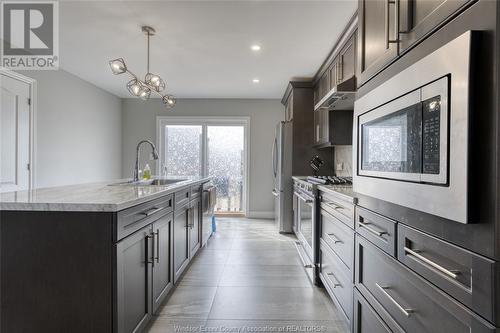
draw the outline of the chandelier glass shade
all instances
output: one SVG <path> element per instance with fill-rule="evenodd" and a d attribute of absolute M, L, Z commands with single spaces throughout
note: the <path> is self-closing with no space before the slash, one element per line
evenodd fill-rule
<path fill-rule="evenodd" d="M 158 95 L 159 95 L 165 107 L 169 109 L 173 107 L 176 103 L 174 96 L 161 93 L 166 89 L 166 83 L 159 75 L 151 73 L 149 69 L 150 57 L 150 36 L 155 35 L 155 31 L 152 27 L 144 26 L 142 28 L 143 33 L 147 35 L 147 71 L 144 80 L 140 80 L 137 76 L 128 69 L 123 58 L 119 58 L 109 61 L 110 68 L 113 74 L 118 75 L 128 73 L 132 78 L 127 84 L 126 86 L 131 95 L 146 100 L 150 98 L 152 91 Z"/>

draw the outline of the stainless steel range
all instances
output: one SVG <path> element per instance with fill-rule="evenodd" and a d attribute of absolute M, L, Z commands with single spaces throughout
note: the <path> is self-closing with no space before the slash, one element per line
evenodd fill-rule
<path fill-rule="evenodd" d="M 318 210 L 317 189 L 317 185 L 321 184 L 350 185 L 352 183 L 350 177 L 323 176 L 318 177 L 293 177 L 294 182 L 293 205 L 293 230 L 297 237 L 296 247 L 303 264 L 310 279 L 315 284 L 319 283 L 318 275 L 319 251 L 319 245 L 317 241 L 319 238 L 318 231 L 318 218 L 317 214 Z"/>
<path fill-rule="evenodd" d="M 316 237 L 314 221 L 317 210 L 316 194 L 317 190 L 315 185 L 307 181 L 307 177 L 294 177 L 293 210 L 293 230 L 299 240 L 295 244 L 300 257 L 308 275 L 312 282 L 316 284 L 317 273 L 318 253 L 315 242 Z"/>

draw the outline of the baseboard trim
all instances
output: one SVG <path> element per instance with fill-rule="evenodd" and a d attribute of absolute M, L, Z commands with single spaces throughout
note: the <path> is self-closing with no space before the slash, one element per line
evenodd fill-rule
<path fill-rule="evenodd" d="M 247 218 L 264 219 L 274 219 L 274 212 L 272 211 L 249 211 L 246 216 Z"/>

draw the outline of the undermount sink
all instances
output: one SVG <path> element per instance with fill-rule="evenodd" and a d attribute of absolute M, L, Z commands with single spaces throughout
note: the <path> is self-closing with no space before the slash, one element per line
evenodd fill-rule
<path fill-rule="evenodd" d="M 186 181 L 189 179 L 174 179 L 162 178 L 159 178 L 155 179 L 145 180 L 133 181 L 129 181 L 117 183 L 109 184 L 112 186 L 163 186 L 173 184 L 180 182 Z"/>

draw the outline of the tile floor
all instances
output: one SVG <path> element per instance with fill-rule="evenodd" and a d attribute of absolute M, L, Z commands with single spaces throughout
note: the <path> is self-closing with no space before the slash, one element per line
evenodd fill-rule
<path fill-rule="evenodd" d="M 303 330 L 309 332 L 348 332 L 347 325 L 335 306 L 329 298 L 324 289 L 312 286 L 304 272 L 294 246 L 295 236 L 279 235 L 272 220 L 219 218 L 217 232 L 210 240 L 207 247 L 203 249 L 194 260 L 170 298 L 150 325 L 148 333 L 193 332 L 299 332 Z"/>

